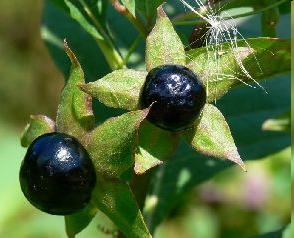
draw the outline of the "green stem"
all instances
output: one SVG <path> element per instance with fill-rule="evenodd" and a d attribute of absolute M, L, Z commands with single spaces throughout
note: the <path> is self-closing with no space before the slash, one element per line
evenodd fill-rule
<path fill-rule="evenodd" d="M 116 0 L 109 0 L 116 11 L 123 15 L 136 27 L 140 34 L 144 39 L 148 36 L 148 31 L 143 22 L 138 15 L 136 18 L 125 6 L 120 3 L 120 1 Z"/>
<path fill-rule="evenodd" d="M 142 37 L 138 36 L 134 41 L 130 47 L 128 52 L 126 56 L 125 55 L 124 63 L 126 66 L 129 59 L 134 52 L 137 48 L 140 42 L 140 38 Z"/>
<path fill-rule="evenodd" d="M 195 13 L 191 12 L 190 12 L 183 14 L 176 17 L 172 20 L 173 24 L 178 25 L 194 25 L 199 24 L 204 22 L 206 21 L 200 20 L 193 20 L 197 17 L 195 17 Z M 224 20 L 235 19 L 237 18 L 249 16 L 261 13 L 272 9 L 275 8 L 289 0 L 281 0 L 271 5 L 258 10 L 253 11 L 245 13 L 239 14 L 222 19 Z M 190 21 L 185 21 L 187 20 L 192 20 Z"/>
<path fill-rule="evenodd" d="M 121 55 L 113 43 L 113 41 L 110 36 L 91 11 L 88 7 L 84 0 L 79 0 L 79 1 L 90 18 L 98 31 L 103 36 L 102 40 L 101 38 L 97 38 L 95 39 L 99 47 L 103 53 L 105 57 L 107 62 L 113 71 L 114 70 L 119 69 L 124 67 L 124 61 Z"/>
<path fill-rule="evenodd" d="M 128 10 L 128 14 L 127 12 L 126 16 L 129 20 L 137 29 L 141 35 L 144 39 L 148 36 L 148 32 L 145 26 L 139 17 L 134 17 Z"/>

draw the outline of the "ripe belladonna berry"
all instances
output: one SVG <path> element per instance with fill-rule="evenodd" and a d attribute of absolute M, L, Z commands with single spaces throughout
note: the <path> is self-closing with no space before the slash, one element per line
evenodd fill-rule
<path fill-rule="evenodd" d="M 21 166 L 20 173 L 20 180 L 21 188 L 25 196 L 32 205 L 45 212 L 56 215 L 65 215 L 74 213 L 85 207 L 91 198 L 91 194 L 96 182 L 96 176 L 93 164 L 87 152 L 81 144 L 74 138 L 68 135 L 61 133 L 49 133 L 38 137 L 29 147 Z"/>
<path fill-rule="evenodd" d="M 191 127 L 194 121 L 199 115 L 206 101 L 206 91 L 196 75 L 186 67 L 178 65 L 163 65 L 153 69 L 148 73 L 141 97 L 141 103 L 143 107 L 147 107 L 154 103 L 147 118 L 151 122 L 161 128 L 172 131 L 179 131 Z"/>

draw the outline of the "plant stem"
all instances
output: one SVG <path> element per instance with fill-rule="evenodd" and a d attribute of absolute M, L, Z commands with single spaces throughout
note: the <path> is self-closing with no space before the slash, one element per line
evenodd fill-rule
<path fill-rule="evenodd" d="M 111 0 L 112 5 L 116 11 L 120 13 L 126 17 L 137 29 L 142 37 L 145 38 L 148 36 L 148 31 L 145 26 L 141 19 L 138 17 L 133 16 L 133 14 L 124 6 L 117 0 Z"/>
<path fill-rule="evenodd" d="M 89 17 L 91 19 L 97 30 L 103 37 L 104 38 L 95 38 L 96 41 L 101 50 L 105 57 L 107 62 L 113 71 L 114 70 L 125 67 L 124 66 L 124 61 L 121 55 L 113 43 L 113 41 L 110 36 L 104 28 L 96 18 L 85 2 L 84 0 L 79 0 L 85 11 Z"/>
<path fill-rule="evenodd" d="M 205 22 L 204 21 L 200 20 L 194 20 L 198 18 L 194 16 L 196 15 L 194 14 L 196 13 L 190 12 L 179 15 L 172 20 L 173 24 L 178 25 L 195 25 L 201 23 Z M 252 11 L 246 13 L 238 14 L 229 18 L 225 18 L 222 20 L 226 20 L 249 16 L 252 15 L 261 13 L 272 9 L 284 3 L 289 0 L 281 0 L 279 1 L 266 7 L 262 8 L 258 10 Z M 185 21 L 187 20 L 192 20 L 190 21 Z"/>
<path fill-rule="evenodd" d="M 134 41 L 130 47 L 128 53 L 127 51 L 127 56 L 126 54 L 124 61 L 124 63 L 126 66 L 129 59 L 134 52 L 137 48 L 140 42 L 140 38 L 142 37 L 138 36 Z"/>

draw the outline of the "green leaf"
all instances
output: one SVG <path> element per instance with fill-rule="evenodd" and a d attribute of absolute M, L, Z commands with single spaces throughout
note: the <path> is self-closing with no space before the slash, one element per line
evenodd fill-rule
<path fill-rule="evenodd" d="M 109 65 L 112 69 L 117 69 L 122 67 L 123 65 L 123 61 L 121 57 L 112 44 L 112 42 L 109 38 L 104 27 L 99 21 L 93 14 L 85 2 L 80 1 L 80 2 L 83 6 L 85 11 L 92 20 L 95 23 L 93 24 L 86 18 L 78 7 L 74 5 L 71 1 L 67 0 L 64 0 L 70 11 L 70 13 L 71 17 L 77 21 L 83 28 L 86 31 L 94 38 L 102 51 Z"/>
<path fill-rule="evenodd" d="M 286 2 L 290 0 L 269 0 L 271 1 L 265 0 L 258 1 L 254 0 L 231 0 L 229 1 L 228 1 L 223 4 L 224 8 L 223 9 L 225 10 L 233 8 L 246 7 L 251 7 L 257 12 L 266 8 L 266 9 L 270 8 L 270 9 L 275 7 L 283 5 Z M 217 3 L 216 6 L 217 8 Z"/>
<path fill-rule="evenodd" d="M 140 128 L 139 134 L 139 138 L 138 149 L 135 155 L 135 170 L 136 174 L 143 174 L 148 170 L 158 165 L 162 164 L 164 160 L 168 159 L 175 151 L 178 145 L 179 141 L 179 137 L 173 133 L 161 129 L 155 126 L 148 122 L 144 122 Z"/>
<path fill-rule="evenodd" d="M 74 238 L 75 236 L 76 235 L 86 228 L 95 216 L 98 210 L 95 205 L 93 201 L 91 201 L 87 206 L 86 208 L 85 208 L 81 211 L 74 214 L 65 216 L 66 233 L 69 238 Z"/>
<path fill-rule="evenodd" d="M 126 183 L 116 179 L 108 179 L 98 176 L 97 181 L 97 185 L 93 193 L 93 199 L 99 209 L 108 216 L 119 229 L 123 232 L 126 237 L 131 238 L 152 238 L 144 222 L 142 215 L 140 211 L 130 188 Z"/>
<path fill-rule="evenodd" d="M 284 228 L 282 229 L 280 229 L 277 231 L 270 232 L 262 235 L 257 236 L 254 238 L 282 238 L 283 236 L 283 234 Z"/>
<path fill-rule="evenodd" d="M 147 109 L 135 111 L 123 114 L 123 115 L 115 118 L 111 118 L 95 129 L 83 139 L 86 148 L 92 159 L 97 171 L 100 173 L 107 174 L 108 176 L 117 177 L 133 166 L 135 149 L 137 141 L 137 134 L 140 125 L 147 115 L 149 111 L 149 107 Z"/>
<path fill-rule="evenodd" d="M 65 37 L 70 43 L 71 48 L 74 49 L 75 54 L 83 68 L 85 75 L 85 80 L 88 82 L 103 76 L 110 72 L 110 70 L 101 51 L 93 38 L 75 21 L 67 14 L 47 0 L 45 0 L 44 5 L 43 17 L 42 36 L 45 41 L 53 60 L 59 69 L 64 75 L 67 80 L 69 77 L 70 69 L 71 65 L 66 54 L 64 53 L 63 40 Z M 101 123 L 107 119 L 114 116 L 121 115 L 122 110 L 109 108 L 95 100 L 93 104 L 93 109 L 96 114 L 96 122 Z M 123 16 L 114 12 L 114 13 L 109 16 L 114 20 L 110 23 L 120 22 L 120 26 L 116 30 L 125 32 L 125 28 L 130 29 L 130 25 L 125 25 L 129 22 L 126 20 L 122 22 Z M 135 37 L 133 33 L 128 31 L 129 38 Z M 83 43 L 87 41 L 87 44 Z M 124 44 L 122 44 L 125 48 Z"/>
<path fill-rule="evenodd" d="M 196 124 L 195 129 L 189 132 L 186 137 L 193 147 L 199 152 L 207 156 L 210 156 L 221 159 L 227 159 L 234 162 L 241 166 L 244 171 L 246 171 L 245 165 L 240 157 L 229 127 L 224 117 L 220 111 L 214 106 L 210 104 L 206 104 L 201 112 L 201 116 L 199 120 Z"/>
<path fill-rule="evenodd" d="M 129 69 L 124 69 L 120 70 L 117 70 L 94 82 L 89 83 L 81 86 L 82 90 L 106 105 L 107 106 L 117 108 L 121 108 L 129 110 L 136 110 L 140 108 L 140 96 L 141 90 L 145 82 L 147 72 L 143 71 L 137 71 Z"/>
<path fill-rule="evenodd" d="M 28 147 L 35 139 L 43 134 L 53 132 L 55 131 L 55 123 L 53 120 L 46 116 L 42 115 L 33 115 L 30 117 L 30 121 L 25 128 L 21 136 L 21 145 L 24 147 Z"/>
<path fill-rule="evenodd" d="M 102 40 L 103 38 L 103 37 L 96 29 L 83 15 L 79 9 L 72 3 L 68 0 L 64 0 L 70 11 L 70 13 L 71 17 L 81 24 L 82 27 L 91 35 L 96 39 L 98 40 Z"/>
<path fill-rule="evenodd" d="M 76 55 L 79 59 L 88 80 L 95 78 L 98 76 L 102 77 L 104 75 L 109 72 L 109 68 L 104 59 L 103 55 L 94 38 L 83 29 L 79 23 L 71 18 L 68 12 L 68 7 L 65 5 L 66 10 L 60 8 L 53 4 L 49 0 L 45 0 L 44 2 L 43 21 L 41 31 L 42 38 L 45 42 L 54 61 L 67 79 L 69 77 L 70 65 L 68 59 L 64 53 L 63 44 L 63 39 L 66 38 L 70 42 L 72 47 L 75 51 Z M 97 57 L 102 60 L 97 61 Z M 87 45 L 83 43 L 87 41 Z M 57 24 L 61 22 L 64 24 Z"/>
<path fill-rule="evenodd" d="M 262 130 L 262 125 L 265 120 L 286 111 L 290 109 L 290 90 L 291 86 L 289 77 L 280 77 L 268 81 L 262 85 L 267 87 L 268 95 L 261 91 L 246 87 L 242 88 L 236 88 L 218 102 L 218 107 L 225 116 L 233 132 L 235 141 L 240 154 L 243 159 L 248 160 L 259 159 L 288 147 L 292 141 L 288 132 L 271 132 Z M 152 234 L 156 227 L 172 212 L 175 207 L 179 206 L 183 198 L 195 186 L 211 178 L 219 172 L 231 166 L 233 163 L 212 159 L 208 159 L 198 153 L 186 143 L 181 143 L 175 155 L 158 168 L 152 179 L 149 189 L 147 198 L 145 202 L 144 215 L 146 223 Z"/>
<path fill-rule="evenodd" d="M 227 93 L 232 87 L 249 83 L 255 86 L 258 81 L 278 74 L 282 74 L 290 71 L 291 67 L 290 42 L 289 40 L 266 38 L 255 38 L 253 39 L 241 40 L 237 42 L 238 48 L 232 49 L 230 43 L 224 43 L 221 47 L 221 52 L 219 52 L 219 60 L 215 61 L 215 51 L 209 51 L 205 48 L 199 48 L 188 51 L 188 67 L 195 72 L 206 86 L 208 93 L 208 102 L 215 101 Z M 247 72 L 243 72 L 245 68 Z"/>
<path fill-rule="evenodd" d="M 124 5 L 129 11 L 133 16 L 136 16 L 136 0 L 122 0 L 122 2 Z"/>
<path fill-rule="evenodd" d="M 85 83 L 84 78 L 84 74 L 82 69 L 75 55 L 68 46 L 66 42 L 65 42 L 64 46 L 72 65 L 70 76 L 61 94 L 60 100 L 58 108 L 57 113 L 56 123 L 57 131 L 66 133 L 76 137 L 85 134 L 86 131 L 92 128 L 95 124 L 95 119 L 92 110 L 92 105 L 91 98 L 86 94 L 79 89 L 78 85 Z"/>
<path fill-rule="evenodd" d="M 286 131 L 290 132 L 291 128 L 291 112 L 287 112 L 274 118 L 268 119 L 263 123 L 262 128 L 263 130 L 276 131 Z"/>
<path fill-rule="evenodd" d="M 185 65 L 186 61 L 184 47 L 171 22 L 163 10 L 161 5 L 157 10 L 157 20 L 155 25 L 153 29 L 147 38 L 146 43 L 146 64 L 147 72 L 154 68 L 161 65 L 166 64 L 174 64 Z"/>

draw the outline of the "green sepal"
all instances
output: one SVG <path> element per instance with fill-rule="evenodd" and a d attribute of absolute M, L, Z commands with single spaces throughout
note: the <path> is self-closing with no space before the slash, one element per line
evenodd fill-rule
<path fill-rule="evenodd" d="M 27 147 L 38 137 L 44 134 L 54 132 L 55 130 L 55 123 L 53 120 L 46 116 L 42 115 L 31 115 L 30 117 L 30 121 L 25 128 L 21 136 L 21 146 L 26 147 Z"/>
<path fill-rule="evenodd" d="M 140 210 L 139 209 L 130 187 L 124 182 L 118 179 L 111 179 L 99 176 L 97 178 L 97 183 L 96 187 L 93 192 L 93 199 L 97 207 L 112 220 L 112 221 L 123 233 L 126 237 L 131 238 L 152 238 L 144 222 L 144 220 Z"/>
<path fill-rule="evenodd" d="M 259 80 L 265 79 L 278 74 L 289 72 L 291 68 L 291 45 L 289 40 L 270 38 L 255 38 L 251 39 L 241 40 L 237 42 L 238 47 L 232 49 L 230 43 L 225 43 L 219 46 L 220 49 L 217 61 L 215 58 L 215 51 L 204 48 L 193 49 L 187 52 L 188 67 L 198 75 L 200 79 L 206 87 L 208 92 L 207 102 L 212 102 L 222 97 L 233 87 L 246 84 L 250 84 L 258 87 Z M 244 72 L 244 69 L 248 72 L 247 76 Z"/>
<path fill-rule="evenodd" d="M 78 121 L 83 127 L 86 131 L 93 129 L 95 126 L 95 118 L 92 109 L 92 97 L 89 96 L 84 94 L 79 91 L 75 91 L 73 95 L 73 112 L 76 117 Z"/>
<path fill-rule="evenodd" d="M 80 86 L 82 90 L 90 95 L 94 98 L 98 99 L 99 101 L 107 106 L 116 108 L 120 108 L 130 110 L 136 110 L 140 108 L 140 95 L 147 75 L 147 71 L 137 71 L 129 69 L 120 69 L 122 70 L 117 70 L 94 82 L 86 84 Z"/>
<path fill-rule="evenodd" d="M 89 204 L 82 211 L 75 213 L 74 214 L 65 216 L 65 223 L 66 231 L 68 238 L 73 238 L 79 233 L 87 227 L 95 216 L 98 210 L 96 207 L 95 202 L 94 203 L 92 199 Z"/>
<path fill-rule="evenodd" d="M 93 128 L 95 124 L 95 119 L 92 110 L 92 99 L 85 93 L 80 90 L 79 85 L 85 83 L 83 70 L 82 70 L 81 66 L 76 57 L 69 47 L 65 40 L 64 47 L 66 52 L 72 64 L 71 69 L 70 76 L 61 94 L 60 100 L 57 112 L 56 125 L 58 132 L 61 132 L 77 137 L 84 135 L 87 131 Z"/>
<path fill-rule="evenodd" d="M 229 127 L 224 117 L 220 111 L 214 106 L 210 104 L 206 104 L 203 109 L 200 117 L 196 124 L 194 129 L 186 133 L 185 137 L 197 151 L 207 156 L 211 156 L 216 158 L 229 160 L 240 165 L 243 170 L 246 171 L 245 165 L 240 157 Z"/>
<path fill-rule="evenodd" d="M 163 162 L 155 157 L 142 147 L 139 146 L 135 155 L 135 163 L 134 170 L 137 175 L 144 174 L 144 173 L 152 168 L 162 164 Z"/>
<path fill-rule="evenodd" d="M 176 32 L 170 20 L 165 13 L 161 5 L 157 10 L 157 20 L 155 25 L 153 29 L 149 35 L 146 40 L 146 64 L 147 72 L 154 68 L 161 65 L 168 64 L 174 64 L 185 65 L 186 61 L 185 50 L 180 38 Z"/>
<path fill-rule="evenodd" d="M 179 142 L 179 137 L 175 134 L 168 131 L 163 130 L 157 127 L 146 121 L 141 125 L 139 133 L 139 141 L 137 150 L 135 156 L 135 165 L 134 169 L 136 174 L 142 174 L 150 169 L 163 163 L 163 161 L 170 157 L 173 154 L 177 147 Z"/>
<path fill-rule="evenodd" d="M 97 172 L 113 177 L 118 177 L 134 165 L 134 156 L 137 140 L 139 126 L 146 117 L 149 111 L 149 107 L 147 109 L 129 112 L 118 117 L 112 118 L 103 123 L 82 139 L 85 146 L 96 168 Z"/>

